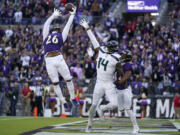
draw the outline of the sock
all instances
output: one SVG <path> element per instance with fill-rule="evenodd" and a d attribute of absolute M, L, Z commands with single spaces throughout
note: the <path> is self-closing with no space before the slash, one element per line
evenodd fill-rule
<path fill-rule="evenodd" d="M 128 114 L 130 118 L 133 125 L 133 127 L 138 126 L 137 124 L 135 115 L 133 111 L 131 110 L 126 110 L 126 111 Z"/>
<path fill-rule="evenodd" d="M 63 104 L 66 103 L 65 99 L 62 94 L 61 88 L 60 88 L 59 84 L 57 85 L 53 85 L 54 89 L 55 92 Z"/>
<path fill-rule="evenodd" d="M 92 105 L 90 108 L 89 114 L 88 125 L 91 126 L 92 126 L 92 121 L 96 111 L 96 105 Z"/>
<path fill-rule="evenodd" d="M 67 87 L 69 91 L 71 101 L 73 99 L 75 99 L 74 91 L 74 87 L 72 79 L 70 82 L 67 82 Z"/>

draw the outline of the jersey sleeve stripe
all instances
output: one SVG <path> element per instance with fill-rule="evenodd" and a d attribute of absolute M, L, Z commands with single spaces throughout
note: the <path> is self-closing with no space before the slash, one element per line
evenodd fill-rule
<path fill-rule="evenodd" d="M 99 48 L 99 50 L 103 53 L 105 53 L 102 48 Z"/>
<path fill-rule="evenodd" d="M 120 60 L 116 57 L 117 56 L 112 55 L 111 54 L 112 57 L 118 61 Z"/>

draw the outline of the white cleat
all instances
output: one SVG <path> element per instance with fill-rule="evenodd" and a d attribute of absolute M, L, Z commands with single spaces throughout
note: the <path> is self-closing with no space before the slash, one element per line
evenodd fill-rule
<path fill-rule="evenodd" d="M 133 132 L 131 133 L 135 134 L 139 133 L 140 130 L 138 126 L 134 126 Z"/>
<path fill-rule="evenodd" d="M 85 132 L 88 133 L 92 132 L 92 126 L 88 125 L 86 128 Z"/>

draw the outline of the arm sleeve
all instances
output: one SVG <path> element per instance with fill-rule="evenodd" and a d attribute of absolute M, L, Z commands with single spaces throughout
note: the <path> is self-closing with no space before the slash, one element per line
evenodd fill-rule
<path fill-rule="evenodd" d="M 67 38 L 70 28 L 71 25 L 73 21 L 74 17 L 74 15 L 71 15 L 69 18 L 69 19 L 63 30 L 62 34 L 63 42 L 65 42 Z"/>
<path fill-rule="evenodd" d="M 103 37 L 103 42 L 106 42 L 110 39 L 111 35 L 109 33 L 108 36 L 104 38 Z"/>
<path fill-rule="evenodd" d="M 47 20 L 44 25 L 43 28 L 43 42 L 49 33 L 50 27 L 50 25 L 54 19 L 54 16 L 51 15 Z"/>
<path fill-rule="evenodd" d="M 94 48 L 95 49 L 100 47 L 99 43 L 94 35 L 90 29 L 87 31 L 87 33 L 91 41 Z"/>

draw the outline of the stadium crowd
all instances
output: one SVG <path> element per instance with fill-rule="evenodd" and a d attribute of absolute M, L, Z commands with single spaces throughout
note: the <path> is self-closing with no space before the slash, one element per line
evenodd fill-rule
<path fill-rule="evenodd" d="M 50 15 L 55 7 L 61 8 L 59 9 L 62 11 L 64 11 L 64 5 L 67 3 L 73 3 L 76 5 L 78 5 L 78 9 L 77 14 L 80 15 L 85 15 L 100 16 L 104 13 L 105 13 L 109 6 L 110 2 L 110 0 L 76 0 L 78 1 L 70 0 L 23 0 L 6 0 L 3 4 L 2 8 L 0 10 L 0 23 L 3 24 L 41 24 L 44 22 L 44 18 Z M 115 0 L 111 0 L 112 2 Z"/>
<path fill-rule="evenodd" d="M 171 19 L 170 25 L 159 26 L 159 24 L 153 25 L 149 16 L 142 17 L 138 17 L 137 20 L 129 21 L 126 23 L 122 21 L 119 17 L 115 18 L 109 15 L 102 14 L 104 18 L 104 23 L 91 24 L 92 28 L 97 38 L 101 43 L 110 38 L 117 39 L 120 43 L 120 49 L 128 49 L 132 51 L 133 57 L 133 69 L 134 73 L 131 78 L 132 82 L 133 93 L 137 95 L 144 93 L 151 95 L 166 95 L 173 94 L 177 92 L 180 93 L 180 36 L 176 31 L 175 21 Z M 0 31 L 0 42 L 0 91 L 10 97 L 10 99 L 14 99 L 13 94 L 17 95 L 17 92 L 13 89 L 18 87 L 20 92 L 24 88 L 24 84 L 28 82 L 30 86 L 36 86 L 37 82 L 41 81 L 42 85 L 50 85 L 51 83 L 49 79 L 45 68 L 43 52 L 42 30 L 30 25 L 13 25 L 15 26 L 1 27 Z M 94 58 L 89 58 L 86 51 L 91 44 L 85 32 L 78 24 L 78 18 L 81 14 L 77 14 L 73 29 L 70 31 L 68 39 L 62 48 L 62 52 L 65 59 L 70 68 L 70 70 L 75 82 L 78 82 L 80 87 L 87 86 L 86 80 L 91 80 L 96 75 L 96 66 Z M 10 17 L 4 16 L 5 22 L 7 18 L 12 18 L 18 10 L 24 13 L 31 13 L 28 17 L 33 19 L 35 13 L 38 13 L 38 17 L 46 17 L 50 10 L 40 12 L 38 10 L 32 13 L 31 9 L 26 7 L 28 4 L 30 6 L 35 0 L 19 1 L 15 5 L 10 3 L 14 0 L 10 0 L 2 7 L 0 15 L 2 19 L 3 11 L 8 11 L 8 13 L 12 10 L 12 13 Z M 44 3 L 49 2 L 41 0 L 37 2 Z M 1 93 L 0 98 L 0 105 L 3 97 Z M 83 5 L 83 0 L 81 6 L 87 6 L 88 12 L 88 5 Z M 24 2 L 27 4 L 18 4 L 20 2 Z M 89 94 L 93 92 L 93 88 L 90 90 Z M 14 23 L 18 23 L 15 18 Z M 63 80 L 61 84 L 64 88 Z M 82 9 L 79 7 L 78 11 Z M 26 18 L 25 14 L 22 16 Z M 172 14 L 176 14 L 173 11 Z M 37 24 L 32 22 L 31 22 L 33 24 Z M 43 8 L 42 3 L 41 7 Z M 21 23 L 24 24 L 28 23 Z"/>

